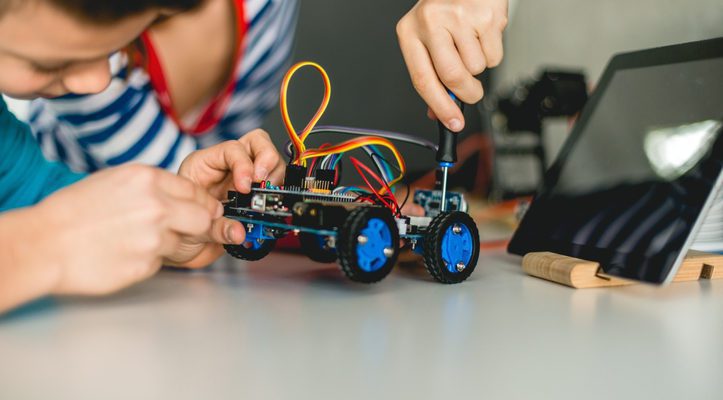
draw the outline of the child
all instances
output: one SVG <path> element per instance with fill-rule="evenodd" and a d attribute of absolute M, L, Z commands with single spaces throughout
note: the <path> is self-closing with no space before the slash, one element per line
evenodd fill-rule
<path fill-rule="evenodd" d="M 277 103 L 279 83 L 288 64 L 296 18 L 297 0 L 185 0 L 192 10 L 158 19 L 130 48 L 115 54 L 110 60 L 113 76 L 110 86 L 99 95 L 66 97 L 35 102 L 31 115 L 31 124 L 46 156 L 66 162 L 75 170 L 90 171 L 131 161 L 154 165 L 174 171 L 182 159 L 193 150 L 230 139 L 261 126 L 263 115 Z M 450 89 L 463 101 L 472 104 L 482 99 L 482 84 L 474 77 L 486 69 L 498 65 L 502 58 L 502 33 L 507 21 L 507 0 L 420 0 L 397 26 L 400 45 L 415 88 L 430 107 L 430 116 L 438 116 L 452 131 L 462 131 L 465 118 L 446 93 L 445 87 Z M 109 12 L 118 12 L 125 6 L 118 2 Z"/>
<path fill-rule="evenodd" d="M 279 180 L 284 167 L 267 134 L 257 130 L 241 138 L 194 153 L 180 162 L 194 148 L 238 134 L 258 124 L 261 113 L 277 101 L 273 83 L 280 78 L 292 39 L 280 29 L 294 26 L 295 1 L 151 0 L 0 0 L 0 92 L 19 98 L 59 98 L 52 104 L 37 104 L 33 117 L 44 151 L 85 171 L 135 160 L 178 170 L 183 179 L 156 169 L 135 165 L 112 168 L 85 179 L 59 164 L 48 163 L 31 141 L 27 130 L 0 103 L 0 210 L 18 209 L 0 215 L 0 312 L 45 294 L 99 294 L 114 291 L 152 275 L 163 264 L 194 267 L 208 264 L 220 255 L 219 243 L 241 243 L 245 237 L 241 224 L 222 218 L 218 199 L 231 187 L 247 193 L 252 180 Z M 446 106 L 445 84 L 468 103 L 481 94 L 473 80 L 463 79 L 480 69 L 482 64 L 466 64 L 486 56 L 485 66 L 495 64 L 494 52 L 484 50 L 486 42 L 494 43 L 505 23 L 498 10 L 505 0 L 421 0 L 397 28 L 414 84 L 442 121 L 455 131 L 461 129 L 459 111 Z M 437 27 L 470 28 L 451 38 Z M 482 44 L 458 51 L 456 47 L 470 43 L 470 37 Z M 467 16 L 484 15 L 482 29 Z M 272 20 L 279 31 L 258 24 Z M 184 52 L 198 44 L 197 39 L 202 38 L 200 50 Z M 127 48 L 140 34 L 142 44 Z M 447 40 L 435 42 L 434 37 L 447 35 Z"/>
<path fill-rule="evenodd" d="M 266 113 L 277 104 L 280 81 L 289 64 L 297 10 L 297 0 L 185 0 L 189 10 L 158 18 L 133 44 L 114 54 L 109 61 L 113 76 L 110 85 L 99 94 L 35 101 L 31 113 L 31 125 L 47 157 L 62 161 L 79 171 L 91 171 L 132 161 L 153 165 L 175 172 L 183 159 L 192 151 L 227 140 L 233 140 L 260 126 Z M 121 14 L 127 6 L 122 2 L 114 2 L 107 9 L 110 14 Z"/>
<path fill-rule="evenodd" d="M 244 241 L 244 229 L 238 222 L 220 218 L 222 211 L 219 199 L 227 189 L 247 187 L 253 175 L 266 173 L 271 180 L 279 180 L 283 165 L 266 132 L 254 131 L 238 141 L 227 142 L 192 154 L 180 165 L 179 177 L 161 170 L 135 165 L 112 168 L 89 177 L 71 172 L 62 164 L 46 162 L 27 127 L 14 118 L 0 99 L 0 271 L 0 312 L 41 296 L 52 294 L 102 294 L 112 292 L 151 276 L 162 264 L 192 267 L 207 265 L 221 254 L 220 242 L 238 244 Z M 109 80 L 107 61 L 109 55 L 133 40 L 160 16 L 171 15 L 187 5 L 188 0 L 0 0 L 0 92 L 19 98 L 92 93 L 105 89 Z M 123 4 L 122 12 L 112 5 Z"/>

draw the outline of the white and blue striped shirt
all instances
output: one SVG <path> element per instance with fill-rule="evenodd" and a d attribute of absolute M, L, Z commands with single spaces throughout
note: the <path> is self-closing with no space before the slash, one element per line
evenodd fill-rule
<path fill-rule="evenodd" d="M 193 151 L 230 139 L 236 139 L 245 133 L 260 127 L 266 114 L 278 101 L 280 81 L 289 65 L 298 11 L 297 0 L 244 0 L 244 12 L 247 24 L 243 54 L 235 72 L 235 88 L 224 114 L 217 125 L 203 134 L 194 136 L 183 132 L 172 118 L 164 113 L 151 84 L 149 75 L 143 67 L 128 69 L 126 54 L 118 53 L 111 57 L 111 67 L 114 74 L 109 87 L 96 95 L 70 95 L 50 100 L 36 100 L 31 104 L 30 121 L 35 136 L 47 158 L 66 162 L 73 170 L 90 172 L 106 167 L 132 162 L 157 166 L 175 172 L 185 157 Z"/>

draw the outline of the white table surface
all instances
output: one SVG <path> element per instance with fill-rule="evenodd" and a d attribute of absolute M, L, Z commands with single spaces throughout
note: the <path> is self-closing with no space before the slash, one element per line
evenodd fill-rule
<path fill-rule="evenodd" d="M 523 275 L 519 258 L 497 253 L 486 253 L 470 280 L 460 285 L 447 286 L 432 282 L 421 268 L 400 267 L 379 285 L 361 286 L 347 282 L 334 265 L 316 264 L 299 255 L 275 254 L 256 264 L 230 262 L 228 266 L 192 273 L 165 271 L 151 280 L 108 298 L 45 300 L 0 318 L 0 399 L 369 399 L 468 398 L 509 399 L 532 398 L 571 399 L 651 398 L 660 399 L 723 399 L 723 282 L 678 283 L 664 288 L 641 286 L 610 289 L 574 290 Z"/>

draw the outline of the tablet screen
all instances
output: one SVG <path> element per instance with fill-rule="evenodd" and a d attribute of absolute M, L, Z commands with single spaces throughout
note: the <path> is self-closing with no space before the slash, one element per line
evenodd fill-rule
<path fill-rule="evenodd" d="M 608 73 L 596 97 L 586 108 L 580 121 L 547 176 L 547 181 L 530 207 L 508 249 L 517 255 L 533 251 L 550 251 L 601 263 L 606 274 L 662 284 L 670 273 L 703 211 L 712 204 L 711 194 L 720 183 L 723 138 L 721 132 L 723 112 L 723 57 L 658 65 L 616 69 Z"/>

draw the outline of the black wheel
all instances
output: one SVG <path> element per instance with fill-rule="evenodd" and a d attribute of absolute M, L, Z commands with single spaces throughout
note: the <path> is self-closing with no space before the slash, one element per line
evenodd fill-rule
<path fill-rule="evenodd" d="M 224 245 L 224 249 L 232 256 L 239 259 L 250 261 L 255 261 L 260 260 L 268 255 L 274 248 L 276 240 L 260 239 L 253 241 L 247 241 L 240 245 Z M 260 244 L 259 241 L 263 241 Z"/>
<path fill-rule="evenodd" d="M 475 269 L 478 260 L 480 243 L 477 226 L 468 214 L 459 211 L 440 214 L 431 221 L 424 239 L 424 265 L 433 278 L 439 282 L 447 284 L 459 283 L 467 279 Z"/>
<path fill-rule="evenodd" d="M 394 218 L 389 210 L 381 207 L 360 207 L 351 211 L 340 230 L 337 241 L 337 248 L 340 267 L 347 277 L 354 281 L 364 283 L 373 283 L 381 280 L 390 273 L 397 260 L 399 252 L 399 232 Z"/>
<path fill-rule="evenodd" d="M 336 249 L 329 246 L 326 236 L 318 235 L 306 232 L 302 232 L 299 236 L 301 247 L 304 252 L 311 260 L 322 263 L 334 263 L 337 259 L 337 254 Z"/>

